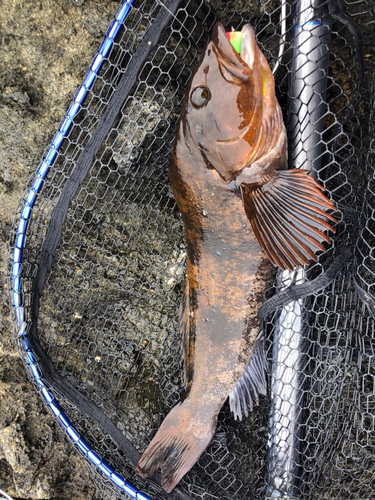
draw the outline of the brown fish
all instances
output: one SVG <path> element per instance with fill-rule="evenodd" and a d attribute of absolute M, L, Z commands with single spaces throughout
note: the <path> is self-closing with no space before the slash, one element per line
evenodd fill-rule
<path fill-rule="evenodd" d="M 178 207 L 182 215 L 187 245 L 187 267 L 186 282 L 180 310 L 180 328 L 182 335 L 183 382 L 187 391 L 187 397 L 170 411 L 138 463 L 137 472 L 146 477 L 161 469 L 163 488 L 169 493 L 195 463 L 211 441 L 216 428 L 218 414 L 228 395 L 235 418 L 241 419 L 266 391 L 265 356 L 257 312 L 263 300 L 271 263 L 283 269 L 291 269 L 317 259 L 314 252 L 325 249 L 322 243 L 331 241 L 323 231 L 332 229 L 327 220 L 336 221 L 326 211 L 336 206 L 322 194 L 322 189 L 305 171 L 295 170 L 287 171 L 287 140 L 280 107 L 276 99 L 272 72 L 257 44 L 251 25 L 244 25 L 240 55 L 235 51 L 227 38 L 223 27 L 220 23 L 215 26 L 212 39 L 208 44 L 187 88 L 169 170 L 170 181 Z"/>

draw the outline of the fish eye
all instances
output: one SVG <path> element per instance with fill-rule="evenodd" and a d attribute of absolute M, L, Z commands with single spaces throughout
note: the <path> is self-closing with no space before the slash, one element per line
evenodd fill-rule
<path fill-rule="evenodd" d="M 204 86 L 199 86 L 194 89 L 191 94 L 191 103 L 192 103 L 194 107 L 199 108 L 203 107 L 208 101 L 210 98 L 210 93 L 208 88 Z"/>

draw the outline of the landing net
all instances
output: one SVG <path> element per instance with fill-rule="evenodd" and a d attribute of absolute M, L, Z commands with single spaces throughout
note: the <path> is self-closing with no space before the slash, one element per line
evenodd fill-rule
<path fill-rule="evenodd" d="M 375 363 L 374 340 L 375 269 L 374 86 L 375 7 L 372 1 L 323 1 L 304 25 L 299 24 L 294 4 L 272 1 L 133 1 L 120 4 L 115 20 L 69 110 L 28 187 L 16 213 L 9 262 L 9 286 L 15 320 L 17 344 L 31 379 L 64 431 L 89 463 L 99 491 L 112 487 L 118 498 L 159 499 L 256 499 L 285 495 L 301 499 L 363 499 L 373 497 L 375 468 Z M 228 28 L 240 30 L 247 21 L 254 26 L 257 40 L 275 74 L 277 94 L 291 137 L 304 130 L 298 108 L 292 106 L 291 76 L 296 55 L 296 29 L 312 33 L 313 26 L 326 28 L 321 34 L 324 88 L 319 91 L 321 108 L 319 146 L 313 159 L 306 155 L 306 164 L 317 162 L 316 176 L 342 213 L 332 247 L 307 272 L 307 280 L 322 274 L 343 249 L 353 244 L 356 253 L 330 287 L 292 304 L 297 320 L 288 327 L 299 335 L 299 345 L 285 345 L 300 355 L 293 380 L 284 381 L 282 360 L 277 372 L 270 367 L 275 356 L 275 325 L 282 325 L 280 309 L 267 317 L 265 326 L 269 371 L 269 393 L 243 422 L 234 421 L 227 402 L 220 413 L 216 435 L 202 457 L 169 497 L 154 480 L 144 480 L 136 475 L 134 465 L 171 408 L 184 395 L 180 381 L 178 311 L 184 283 L 186 250 L 181 220 L 168 182 L 168 164 L 182 100 L 188 80 L 218 19 Z M 289 403 L 289 388 L 298 379 L 299 396 L 290 403 L 290 424 L 273 434 L 276 416 L 275 388 L 278 382 L 283 403 Z M 276 454 L 290 437 L 294 447 L 288 464 Z M 283 287 L 282 277 L 271 276 L 265 300 Z M 304 57 L 318 69 L 322 60 L 306 53 Z M 290 161 L 296 158 L 295 144 L 290 140 Z"/>

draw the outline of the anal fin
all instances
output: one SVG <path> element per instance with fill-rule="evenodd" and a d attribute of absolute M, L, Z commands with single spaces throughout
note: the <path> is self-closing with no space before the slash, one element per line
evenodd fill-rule
<path fill-rule="evenodd" d="M 263 334 L 260 337 L 250 361 L 243 374 L 229 395 L 230 404 L 230 408 L 234 415 L 235 420 L 236 419 L 242 420 L 243 416 L 248 416 L 249 408 L 252 412 L 254 404 L 259 405 L 259 394 L 266 395 L 267 391 L 266 374 L 266 359 Z"/>

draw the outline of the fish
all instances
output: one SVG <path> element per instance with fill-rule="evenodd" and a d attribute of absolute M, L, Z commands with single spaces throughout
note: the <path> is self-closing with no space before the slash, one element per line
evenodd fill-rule
<path fill-rule="evenodd" d="M 169 179 L 183 222 L 187 251 L 186 279 L 180 309 L 180 331 L 182 338 L 182 382 L 186 390 L 185 396 L 167 415 L 137 465 L 136 472 L 143 477 L 151 476 L 160 469 L 162 487 L 168 494 L 198 460 L 213 438 L 220 410 L 228 398 L 235 419 L 242 420 L 267 391 L 264 340 L 257 312 L 262 303 L 272 268 L 293 269 L 317 260 L 316 252 L 325 250 L 324 243 L 331 243 L 327 230 L 333 231 L 335 203 L 324 195 L 324 189 L 304 170 L 287 170 L 287 137 L 280 106 L 276 98 L 273 74 L 257 43 L 253 28 L 247 23 L 241 30 L 242 39 L 239 54 L 232 46 L 221 23 L 214 25 L 212 36 L 188 84 L 182 107 L 169 168 Z"/>

